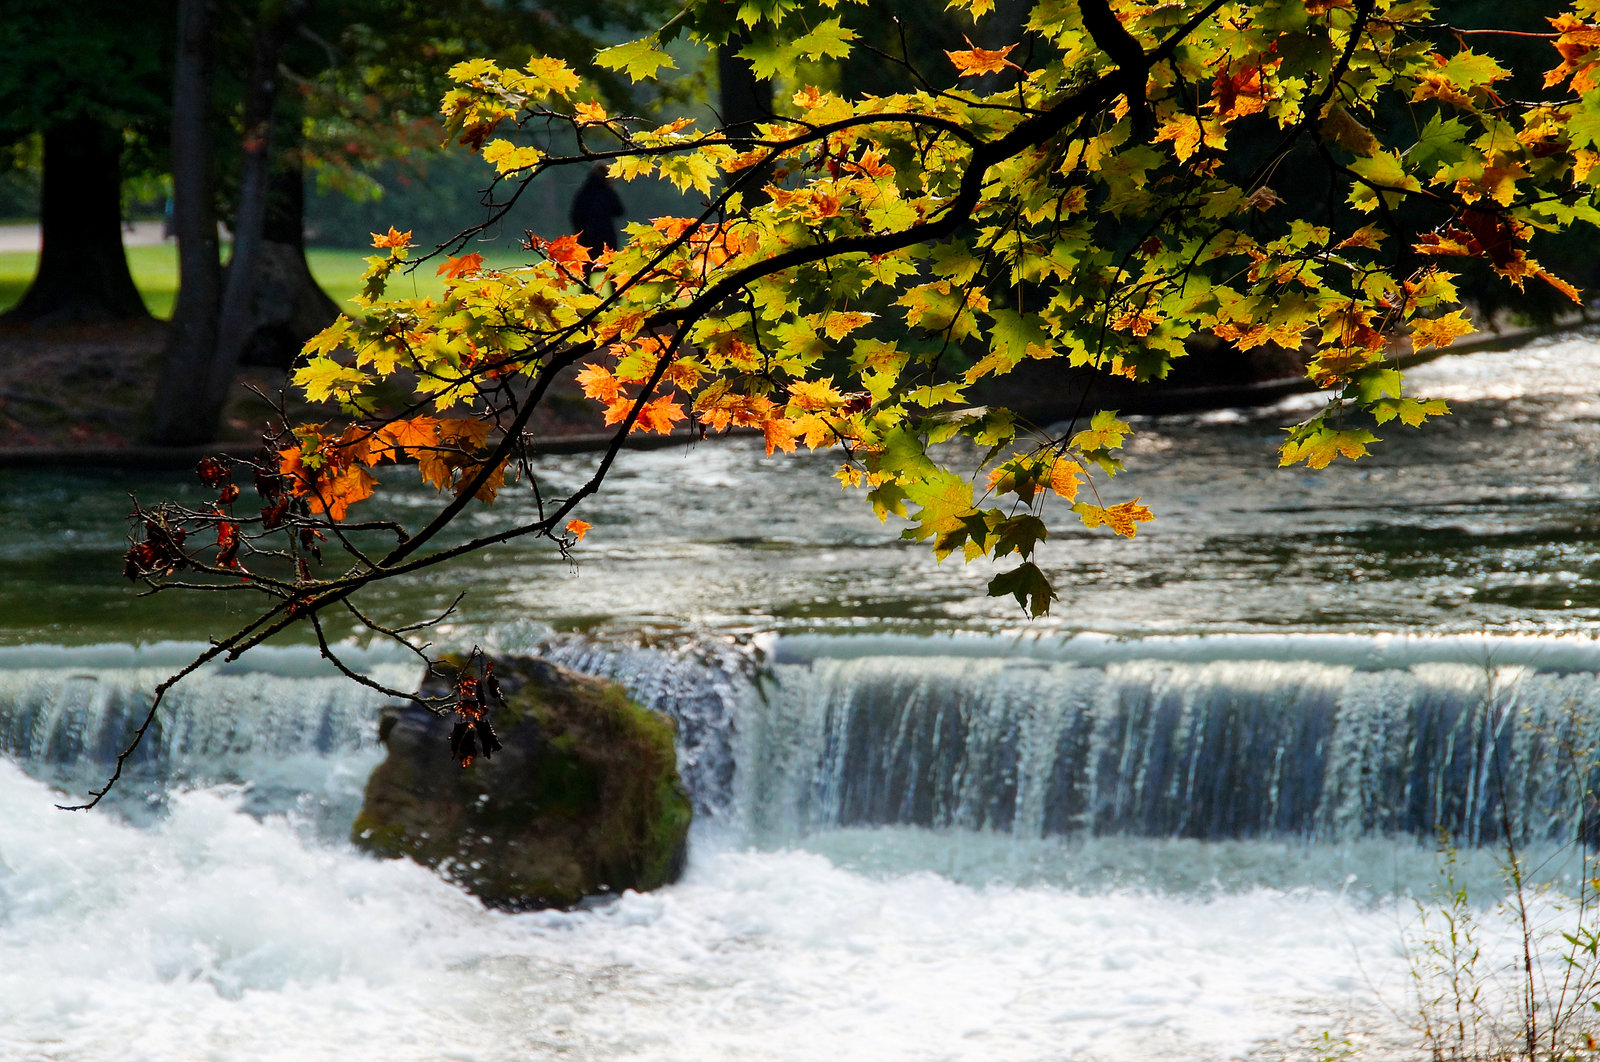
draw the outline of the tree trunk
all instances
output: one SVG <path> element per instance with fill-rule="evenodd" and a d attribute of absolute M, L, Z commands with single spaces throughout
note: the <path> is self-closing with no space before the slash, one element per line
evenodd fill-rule
<path fill-rule="evenodd" d="M 279 65 L 283 44 L 307 6 L 303 0 L 264 0 L 258 17 L 251 73 L 246 92 L 244 111 L 243 170 L 233 231 L 234 242 L 222 298 L 217 331 L 217 349 L 206 378 L 205 401 L 218 420 L 254 330 L 255 282 L 262 257 L 279 91 Z"/>
<path fill-rule="evenodd" d="M 300 149 L 301 145 L 300 114 L 297 108 L 288 108 L 280 115 L 281 141 L 270 174 L 260 250 L 255 272 L 249 329 L 241 353 L 241 364 L 288 368 L 297 357 L 306 340 L 334 321 L 340 310 L 316 282 L 306 261 L 304 243 L 304 175 Z"/>
<path fill-rule="evenodd" d="M 717 50 L 719 86 L 719 107 L 724 129 L 729 138 L 736 141 L 755 137 L 757 123 L 771 120 L 773 116 L 773 85 L 771 81 L 756 78 L 751 62 L 735 54 L 749 43 L 748 35 L 741 32 L 735 34 Z M 771 167 L 753 167 L 738 178 L 746 206 L 753 206 L 766 201 L 767 197 L 763 190 Z"/>
<path fill-rule="evenodd" d="M 154 402 L 150 440 L 158 444 L 181 445 L 210 442 L 216 435 L 221 409 L 209 410 L 204 403 L 206 372 L 216 349 L 216 326 L 221 294 L 221 271 L 215 205 L 214 156 L 209 122 L 213 87 L 212 53 L 215 42 L 215 16 L 210 0 L 179 0 L 178 46 L 175 58 L 172 151 L 174 194 L 173 224 L 179 251 L 179 289 L 174 312 L 172 339 Z"/>
<path fill-rule="evenodd" d="M 149 314 L 129 272 L 121 234 L 120 132 L 93 118 L 79 117 L 45 130 L 41 206 L 41 251 L 36 275 L 20 302 L 4 318 L 9 321 L 48 324 L 114 322 L 148 318 Z"/>
<path fill-rule="evenodd" d="M 180 273 L 180 308 L 192 315 L 183 318 L 157 399 L 154 440 L 168 444 L 203 443 L 216 438 L 235 375 L 254 332 L 257 277 L 261 271 L 279 83 L 279 62 L 284 43 L 309 6 L 309 0 L 263 0 L 258 18 L 243 116 L 243 169 L 233 230 L 233 250 L 224 283 L 219 268 L 213 273 L 214 256 L 196 255 L 197 277 L 204 289 L 185 307 L 181 289 L 190 279 Z M 195 158 L 184 157 L 205 180 L 190 185 L 191 215 L 199 215 L 201 198 L 214 211 L 215 186 L 211 176 L 209 139 L 205 139 L 205 119 L 211 94 L 210 48 L 214 42 L 214 13 L 206 0 L 180 0 L 180 42 L 175 76 L 174 149 L 175 189 L 180 165 L 180 139 L 193 149 Z M 211 240 L 215 248 L 214 216 Z"/>

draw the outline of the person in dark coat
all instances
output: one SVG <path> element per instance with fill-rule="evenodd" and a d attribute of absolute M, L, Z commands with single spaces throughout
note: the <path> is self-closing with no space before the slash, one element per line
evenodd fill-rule
<path fill-rule="evenodd" d="M 569 221 L 579 241 L 596 258 L 604 249 L 619 246 L 614 219 L 624 213 L 623 204 L 605 176 L 605 166 L 595 166 L 575 195 L 569 211 Z"/>

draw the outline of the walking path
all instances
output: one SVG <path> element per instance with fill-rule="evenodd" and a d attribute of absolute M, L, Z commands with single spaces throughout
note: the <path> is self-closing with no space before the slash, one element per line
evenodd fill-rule
<path fill-rule="evenodd" d="M 37 223 L 0 224 L 0 252 L 38 252 L 40 245 L 40 231 Z M 139 221 L 124 229 L 123 240 L 125 246 L 155 245 L 163 242 L 163 223 L 159 221 Z"/>

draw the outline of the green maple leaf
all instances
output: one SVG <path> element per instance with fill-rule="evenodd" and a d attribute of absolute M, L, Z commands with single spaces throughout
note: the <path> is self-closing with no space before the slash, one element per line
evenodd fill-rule
<path fill-rule="evenodd" d="M 851 50 L 850 42 L 858 38 L 858 33 L 842 26 L 840 18 L 836 17 L 822 22 L 815 29 L 795 40 L 792 45 L 795 51 L 813 61 L 825 58 L 842 58 L 848 56 Z"/>
<path fill-rule="evenodd" d="M 988 585 L 988 594 L 992 597 L 1000 597 L 1010 593 L 1031 616 L 1036 618 L 1049 612 L 1050 602 L 1057 597 L 1049 580 L 1037 566 L 1030 562 L 1025 562 L 1017 568 L 994 577 Z"/>
<path fill-rule="evenodd" d="M 1024 559 L 1028 558 L 1036 545 L 1048 536 L 1048 530 L 1043 521 L 1029 512 L 1006 520 L 998 526 L 996 539 L 993 545 L 993 555 L 997 558 L 1014 552 Z"/>
<path fill-rule="evenodd" d="M 653 36 L 604 49 L 597 53 L 595 59 L 596 64 L 607 69 L 623 71 L 635 82 L 653 79 L 660 69 L 676 69 L 676 64 L 670 55 L 658 47 Z"/>

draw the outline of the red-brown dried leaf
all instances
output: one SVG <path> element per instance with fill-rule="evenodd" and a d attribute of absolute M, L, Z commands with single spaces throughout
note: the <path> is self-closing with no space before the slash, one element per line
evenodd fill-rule
<path fill-rule="evenodd" d="M 215 489 L 227 482 L 231 475 L 229 466 L 225 459 L 209 456 L 201 459 L 196 466 L 196 473 L 202 484 L 208 488 Z"/>

